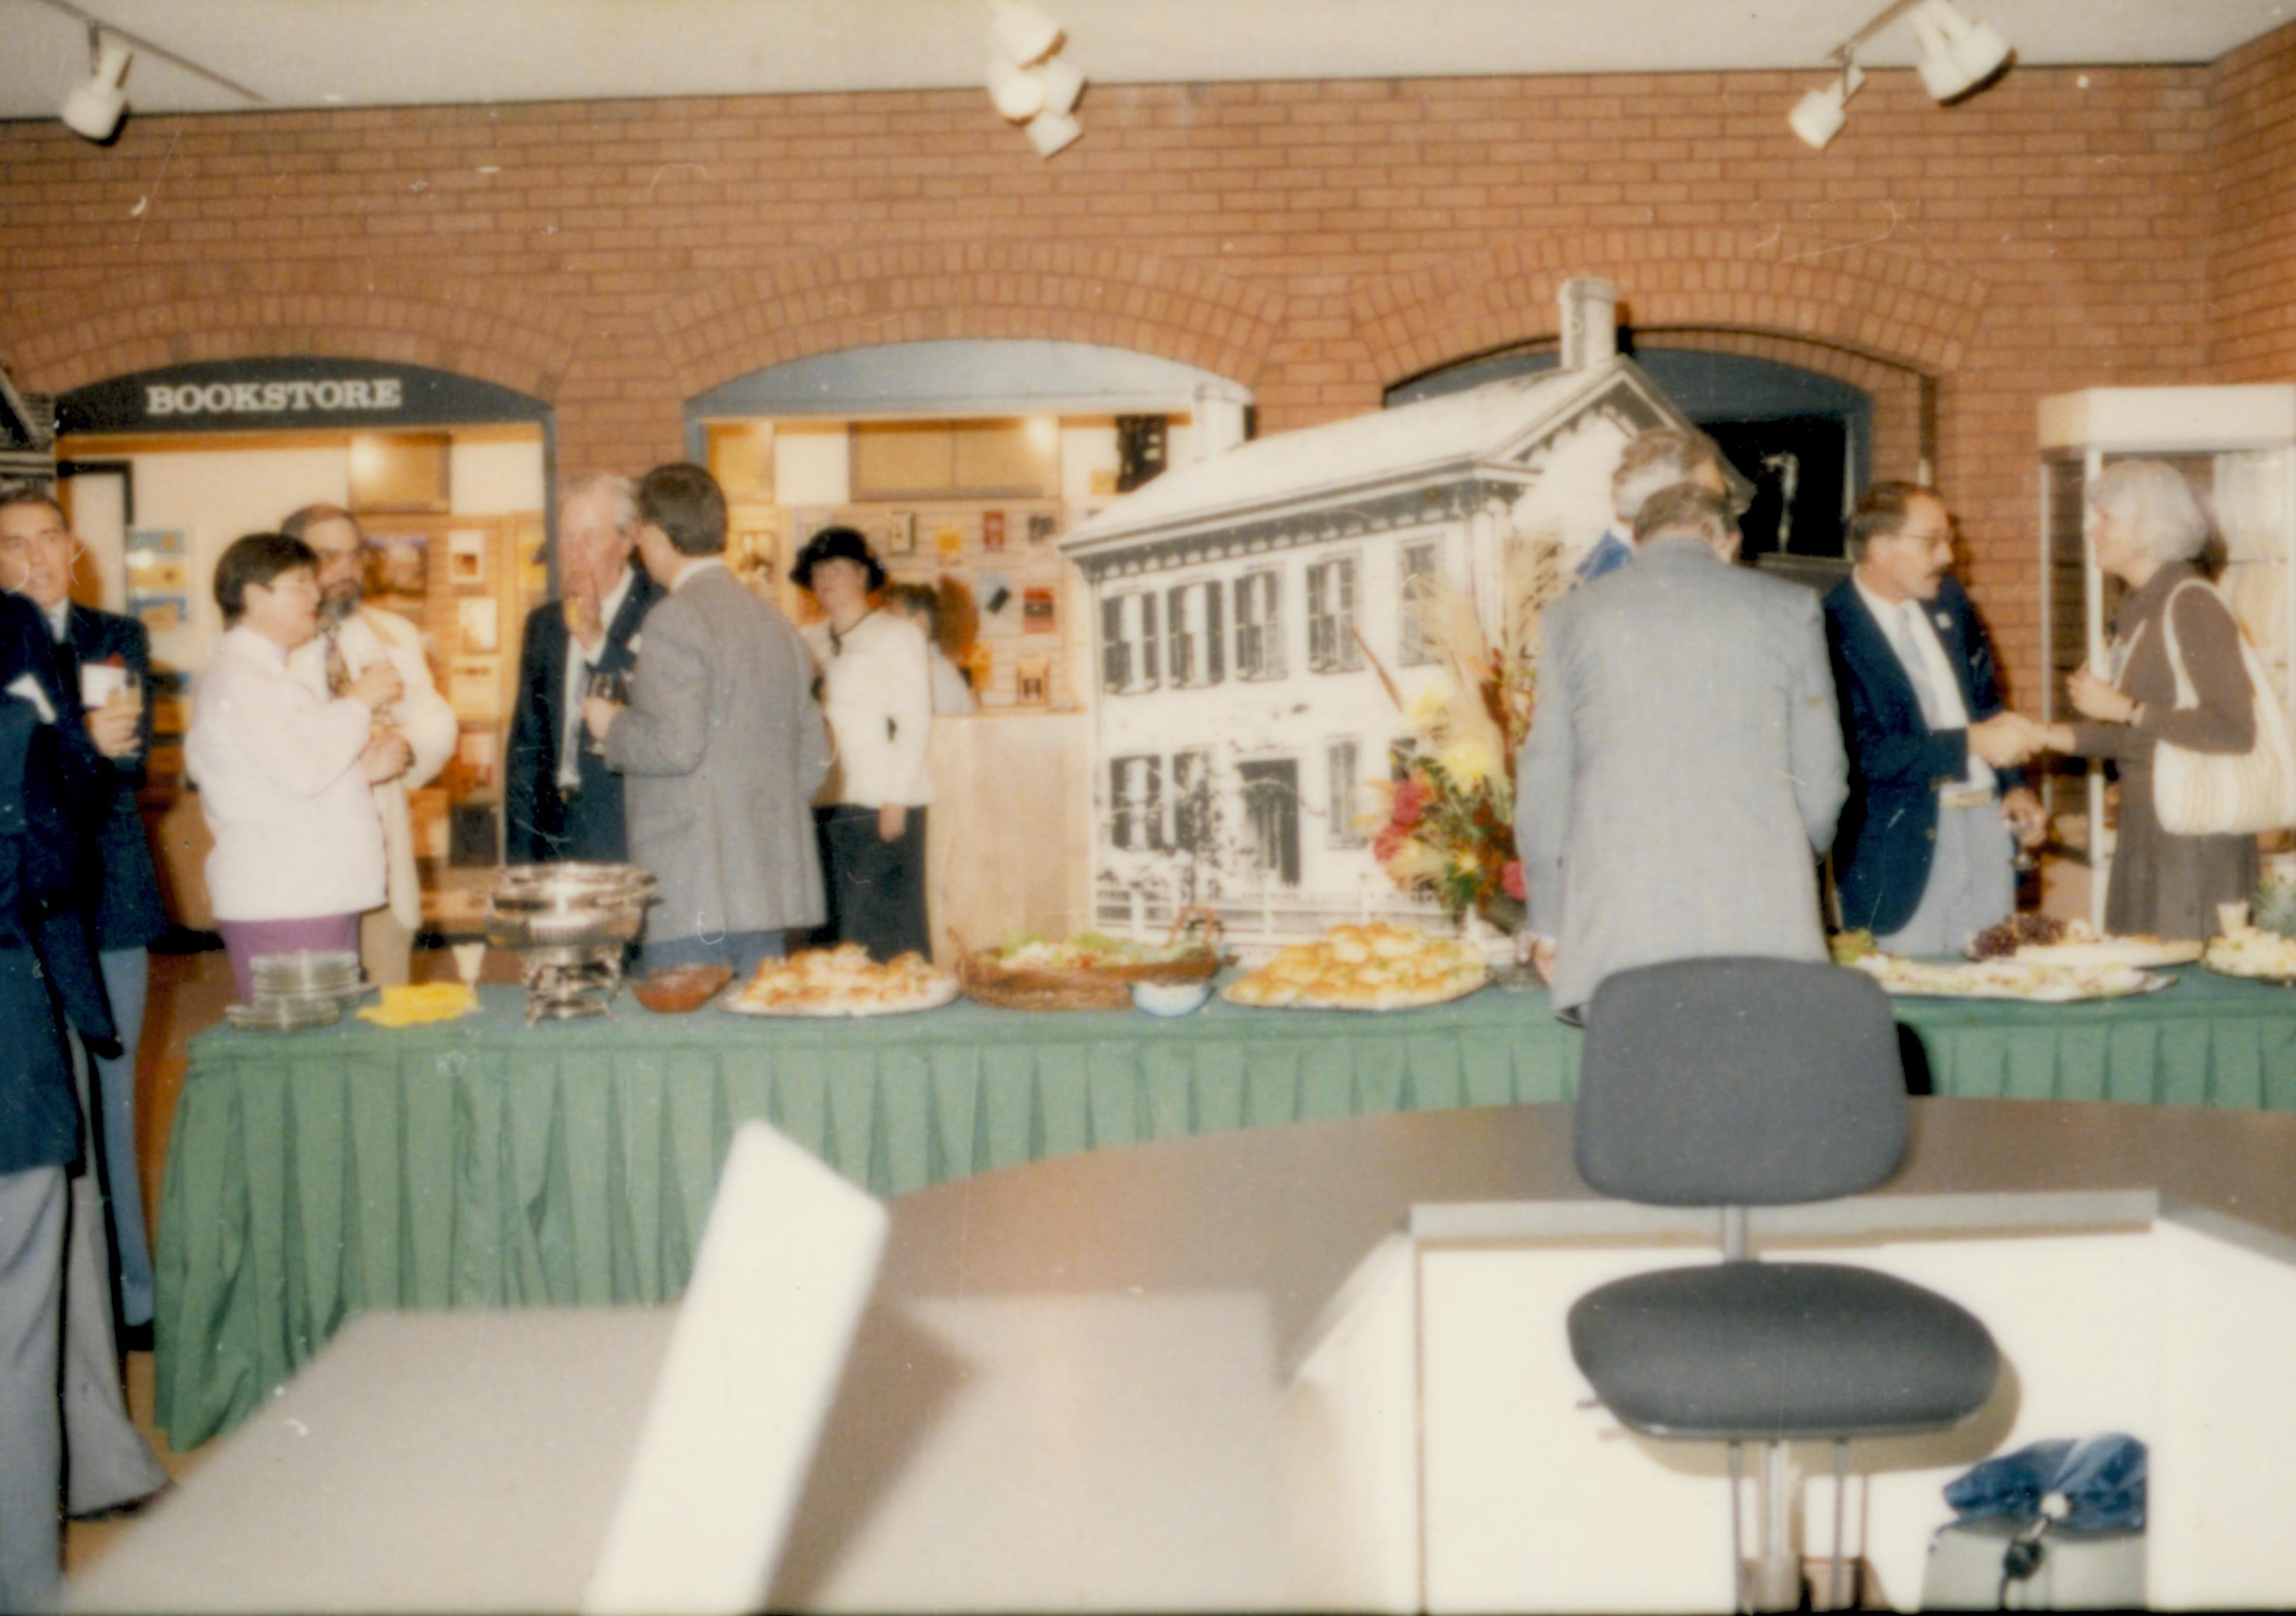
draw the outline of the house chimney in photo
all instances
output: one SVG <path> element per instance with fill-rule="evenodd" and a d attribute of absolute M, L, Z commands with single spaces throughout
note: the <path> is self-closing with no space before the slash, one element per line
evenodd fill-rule
<path fill-rule="evenodd" d="M 1207 459 L 1241 446 L 1246 439 L 1248 394 L 1228 384 L 1207 381 L 1198 383 L 1193 390 L 1192 461 Z"/>
<path fill-rule="evenodd" d="M 1561 367 L 1566 371 L 1586 370 L 1606 362 L 1617 355 L 1616 286 L 1607 279 L 1578 275 L 1564 282 L 1559 294 L 1561 315 Z"/>

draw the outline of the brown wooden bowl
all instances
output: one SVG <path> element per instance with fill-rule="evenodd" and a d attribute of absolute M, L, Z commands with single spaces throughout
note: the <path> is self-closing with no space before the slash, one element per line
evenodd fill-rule
<path fill-rule="evenodd" d="M 710 1001 L 731 982 L 734 973 L 731 967 L 720 964 L 696 964 L 669 968 L 652 973 L 635 982 L 632 991 L 644 1007 L 655 1013 L 672 1014 L 693 1012 Z"/>

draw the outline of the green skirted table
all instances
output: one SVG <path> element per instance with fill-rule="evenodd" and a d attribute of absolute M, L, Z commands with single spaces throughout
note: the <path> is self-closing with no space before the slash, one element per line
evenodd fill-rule
<path fill-rule="evenodd" d="M 1448 1006 L 1382 1015 L 1244 1010 L 1216 1002 L 1196 1016 L 1164 1022 L 1134 1012 L 1026 1013 L 960 1004 L 928 1013 L 859 1021 L 759 1020 L 714 1012 L 655 1017 L 623 998 L 617 1019 L 523 1026 L 518 990 L 488 988 L 478 1016 L 397 1031 L 359 1023 L 291 1036 L 213 1029 L 194 1039 L 167 1163 L 158 1254 L 158 1421 L 180 1450 L 234 1425 L 361 1308 L 658 1303 L 682 1288 L 734 1126 L 762 1119 L 875 1194 L 889 1195 L 1049 1156 L 1226 1129 L 1398 1111 L 1562 1101 L 1574 1095 L 1580 1035 L 1553 1020 L 1543 994 L 1486 991 Z M 1899 1013 L 1926 1051 L 1933 1091 L 1947 1096 L 2106 1100 L 2296 1111 L 2296 992 L 2188 972 L 2176 988 L 2141 998 L 2064 1006 L 1902 1001 Z"/>

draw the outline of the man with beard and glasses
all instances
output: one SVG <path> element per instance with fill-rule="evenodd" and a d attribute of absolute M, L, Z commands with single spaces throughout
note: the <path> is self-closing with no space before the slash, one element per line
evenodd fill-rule
<path fill-rule="evenodd" d="M 417 625 L 363 603 L 370 547 L 362 526 L 349 512 L 331 504 L 313 504 L 294 512 L 281 526 L 284 534 L 307 545 L 316 556 L 321 598 L 321 632 L 294 652 L 288 666 L 296 677 L 322 698 L 342 693 L 372 663 L 385 656 L 398 668 L 404 693 L 375 715 L 378 728 L 394 733 L 406 742 L 411 759 L 404 772 L 374 783 L 375 802 L 385 836 L 387 901 L 362 918 L 360 951 L 367 976 L 381 983 L 403 984 L 409 980 L 412 941 L 422 920 L 420 882 L 414 858 L 409 794 L 435 779 L 455 750 L 459 726 L 452 709 L 436 688 Z"/>

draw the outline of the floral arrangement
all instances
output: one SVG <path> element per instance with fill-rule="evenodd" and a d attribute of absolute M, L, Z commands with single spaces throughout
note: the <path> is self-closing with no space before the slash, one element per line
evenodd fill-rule
<path fill-rule="evenodd" d="M 1550 537 L 1517 537 L 1504 553 L 1503 590 L 1508 604 L 1492 637 L 1473 595 L 1437 580 L 1416 579 L 1407 606 L 1439 665 L 1438 676 L 1407 705 L 1385 669 L 1372 660 L 1406 720 L 1411 738 L 1396 762 L 1396 777 L 1367 786 L 1373 802 L 1362 823 L 1373 832 L 1373 854 L 1398 888 L 1433 898 L 1455 922 L 1472 909 L 1513 931 L 1528 894 L 1513 833 L 1515 761 L 1536 707 L 1538 611 L 1561 589 L 1556 545 Z"/>

